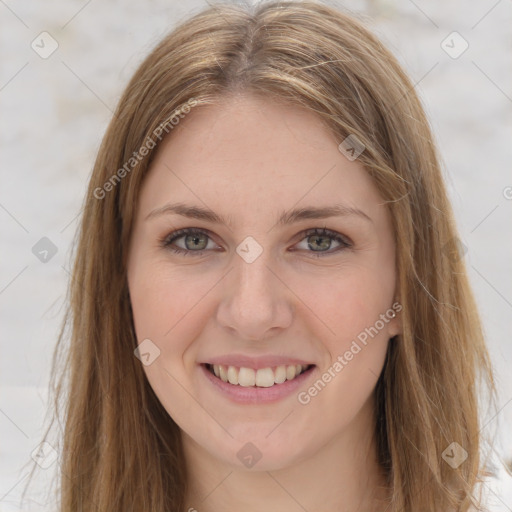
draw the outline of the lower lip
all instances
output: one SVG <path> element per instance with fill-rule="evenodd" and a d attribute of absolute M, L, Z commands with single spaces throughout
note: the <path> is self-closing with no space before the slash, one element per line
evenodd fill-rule
<path fill-rule="evenodd" d="M 287 380 L 280 384 L 275 384 L 270 387 L 247 387 L 226 383 L 209 371 L 206 365 L 200 364 L 201 370 L 211 384 L 213 385 L 228 398 L 238 403 L 247 404 L 255 404 L 276 402 L 290 395 L 298 390 L 311 375 L 315 370 L 317 366 L 312 366 L 307 370 L 298 376 L 291 380 Z"/>

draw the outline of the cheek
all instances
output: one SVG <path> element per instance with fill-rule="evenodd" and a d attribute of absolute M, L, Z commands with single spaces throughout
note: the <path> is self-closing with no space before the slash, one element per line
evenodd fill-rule
<path fill-rule="evenodd" d="M 355 338 L 359 334 L 375 324 L 379 319 L 392 305 L 395 289 L 395 273 L 391 270 L 386 272 L 382 269 L 359 266 L 346 267 L 341 272 L 332 272 L 327 278 L 315 283 L 309 283 L 309 292 L 303 287 L 303 295 L 308 297 L 307 303 L 312 305 L 312 309 L 325 326 L 324 330 L 333 348 Z M 383 327 L 379 321 L 378 327 L 383 331 L 387 332 L 388 322 Z"/>
<path fill-rule="evenodd" d="M 194 417 L 193 403 L 187 390 L 188 386 L 183 386 L 189 377 L 195 363 L 194 346 L 193 341 L 197 339 L 207 320 L 208 314 L 201 299 L 213 285 L 211 279 L 189 278 L 162 269 L 156 261 L 149 265 L 138 265 L 129 276 L 129 284 L 134 322 L 138 343 L 148 338 L 158 347 L 159 355 L 148 365 L 143 368 L 150 385 L 167 412 L 182 428 L 189 429 L 194 427 L 186 423 L 190 417 Z"/>
<path fill-rule="evenodd" d="M 336 428 L 348 425 L 370 398 L 372 394 L 384 364 L 390 336 L 388 330 L 391 320 L 384 315 L 392 303 L 394 291 L 394 274 L 384 278 L 377 272 L 359 271 L 353 267 L 350 272 L 329 281 L 330 293 L 315 294 L 315 312 L 330 329 L 323 329 L 325 335 L 320 338 L 327 356 L 317 378 L 308 389 L 302 390 L 301 403 L 308 402 L 316 414 L 321 414 L 325 423 Z"/>
<path fill-rule="evenodd" d="M 390 318 L 385 315 L 393 301 L 395 281 L 395 275 L 390 265 L 386 273 L 383 267 L 354 266 L 337 273 L 333 273 L 330 279 L 324 281 L 325 285 L 323 293 L 315 291 L 314 296 L 310 295 L 315 312 L 325 327 L 321 329 L 325 334 L 320 338 L 327 356 L 321 372 L 326 374 L 323 381 L 328 381 L 324 390 L 321 383 L 318 387 L 321 391 L 316 404 L 326 408 L 333 401 L 342 405 L 350 418 L 350 411 L 354 414 L 361 405 L 370 395 L 382 370 L 385 360 L 389 339 Z M 312 396 L 318 391 L 311 390 Z"/>
<path fill-rule="evenodd" d="M 212 311 L 205 311 L 208 293 L 215 285 L 218 280 L 206 274 L 199 276 L 187 275 L 187 272 L 171 272 L 168 264 L 156 262 L 149 264 L 142 264 L 135 267 L 129 276 L 129 284 L 134 323 L 138 341 L 148 338 L 155 342 L 160 349 L 165 361 L 171 358 L 181 357 L 190 342 L 196 338 Z"/>

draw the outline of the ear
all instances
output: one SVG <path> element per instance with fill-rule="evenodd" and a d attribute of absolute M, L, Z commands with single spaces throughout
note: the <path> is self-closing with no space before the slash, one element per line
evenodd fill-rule
<path fill-rule="evenodd" d="M 395 300 L 390 308 L 386 312 L 386 316 L 390 319 L 388 323 L 388 330 L 389 338 L 402 334 L 403 330 L 402 323 L 402 313 L 403 307 L 399 300 Z"/>

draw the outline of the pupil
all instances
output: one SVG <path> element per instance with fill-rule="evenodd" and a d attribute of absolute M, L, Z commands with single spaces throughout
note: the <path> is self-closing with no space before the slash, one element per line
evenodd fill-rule
<path fill-rule="evenodd" d="M 318 241 L 324 239 L 322 240 L 327 241 L 323 248 L 328 248 L 329 244 L 328 239 L 329 241 L 328 237 L 322 237 L 316 236 L 315 238 L 314 236 L 315 242 L 313 243 L 318 243 Z M 316 249 L 309 244 L 309 245 L 312 249 L 316 251 L 318 249 Z"/>
<path fill-rule="evenodd" d="M 201 235 L 190 235 L 190 237 L 193 241 L 193 246 L 197 248 L 198 244 L 199 239 L 200 241 Z"/>

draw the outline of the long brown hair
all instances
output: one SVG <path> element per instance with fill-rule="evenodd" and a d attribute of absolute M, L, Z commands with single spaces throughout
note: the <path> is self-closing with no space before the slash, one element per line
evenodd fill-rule
<path fill-rule="evenodd" d="M 485 474 L 480 427 L 479 384 L 486 383 L 492 399 L 496 393 L 490 361 L 466 272 L 432 134 L 414 87 L 393 56 L 362 22 L 332 7 L 311 2 L 267 2 L 253 8 L 221 4 L 207 8 L 172 31 L 141 64 L 122 95 L 99 151 L 86 196 L 70 284 L 69 309 L 54 357 L 54 376 L 61 370 L 55 390 L 56 416 L 64 409 L 63 443 L 61 447 L 60 512 L 133 510 L 184 511 L 187 481 L 179 428 L 156 398 L 134 353 L 138 343 L 134 332 L 126 275 L 126 257 L 139 191 L 159 142 L 154 134 L 188 104 L 198 108 L 234 93 L 244 91 L 307 108 L 319 116 L 340 142 L 352 134 L 366 147 L 359 158 L 390 208 L 396 239 L 397 294 L 402 305 L 403 334 L 390 344 L 385 365 L 376 387 L 377 421 L 375 425 L 380 463 L 388 478 L 391 500 L 387 509 L 391 512 L 467 511 L 481 499 L 474 492 Z M 446 449 L 466 451 L 467 459 L 454 468 L 443 455 Z M 144 145 L 147 149 L 145 158 L 138 158 Z M 156 142 L 149 149 L 148 138 Z"/>

